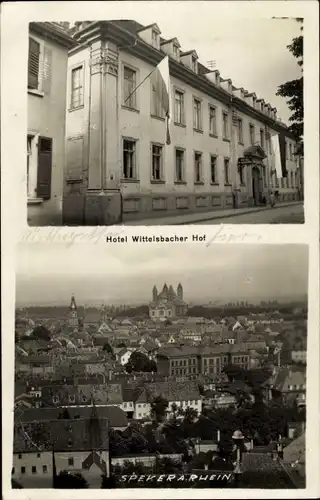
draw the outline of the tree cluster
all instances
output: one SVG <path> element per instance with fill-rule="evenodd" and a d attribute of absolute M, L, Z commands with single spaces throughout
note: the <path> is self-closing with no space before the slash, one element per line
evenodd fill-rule
<path fill-rule="evenodd" d="M 284 83 L 278 87 L 277 95 L 286 98 L 289 109 L 292 113 L 289 119 L 291 123 L 289 129 L 294 135 L 300 146 L 298 153 L 303 155 L 303 144 L 302 139 L 304 127 L 304 111 L 303 90 L 304 84 L 303 77 L 301 74 L 301 77 Z M 302 34 L 299 36 L 294 38 L 291 43 L 287 47 L 288 49 L 297 60 L 297 64 L 301 67 L 303 66 L 303 53 L 304 46 Z M 303 19 L 296 19 L 299 23 L 303 23 Z"/>
<path fill-rule="evenodd" d="M 144 354 L 140 352 L 136 351 L 132 352 L 132 353 L 128 362 L 125 366 L 127 373 L 138 372 L 155 372 L 157 371 L 157 367 L 155 361 L 151 360 Z"/>

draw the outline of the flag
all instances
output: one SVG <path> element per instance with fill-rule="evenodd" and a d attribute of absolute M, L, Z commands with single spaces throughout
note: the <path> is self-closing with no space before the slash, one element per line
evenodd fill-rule
<path fill-rule="evenodd" d="M 277 133 L 276 135 L 272 135 L 271 140 L 272 144 L 272 148 L 274 156 L 274 168 L 276 172 L 277 178 L 281 178 L 282 176 L 281 160 L 280 153 L 280 149 L 279 136 Z"/>
<path fill-rule="evenodd" d="M 278 178 L 285 177 L 287 176 L 286 161 L 286 145 L 285 136 L 282 134 L 276 134 L 271 137 L 272 147 L 274 155 L 274 165 L 276 173 Z"/>
<path fill-rule="evenodd" d="M 170 85 L 169 62 L 168 56 L 166 56 L 157 66 L 150 76 L 151 82 L 160 101 L 162 107 L 164 111 L 166 123 L 166 144 L 171 144 L 170 129 L 171 110 Z"/>

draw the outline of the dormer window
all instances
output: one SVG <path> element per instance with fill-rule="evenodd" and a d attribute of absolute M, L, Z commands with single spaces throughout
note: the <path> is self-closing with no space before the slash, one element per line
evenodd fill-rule
<path fill-rule="evenodd" d="M 196 74 L 197 72 L 197 61 L 196 57 L 192 56 L 192 69 Z"/>
<path fill-rule="evenodd" d="M 176 60 L 179 60 L 179 49 L 178 45 L 174 44 L 173 45 L 173 55 Z"/>
<path fill-rule="evenodd" d="M 154 47 L 158 49 L 158 41 L 159 37 L 157 31 L 153 30 L 152 31 L 152 43 L 153 47 Z"/>

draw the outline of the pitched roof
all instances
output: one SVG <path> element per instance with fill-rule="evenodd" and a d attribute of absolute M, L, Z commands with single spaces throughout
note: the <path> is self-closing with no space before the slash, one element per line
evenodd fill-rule
<path fill-rule="evenodd" d="M 145 387 L 148 397 L 148 402 L 151 402 L 155 397 L 159 396 L 163 397 L 169 401 L 183 401 L 198 400 L 201 398 L 198 386 L 196 382 L 188 381 L 186 382 L 160 382 L 156 383 L 146 384 Z"/>
<path fill-rule="evenodd" d="M 92 450 L 92 428 L 88 423 L 90 419 L 81 419 L 69 420 L 58 419 L 58 420 L 23 422 L 17 422 L 14 427 L 14 453 L 20 453 L 46 451 L 52 451 L 53 444 L 55 452 L 70 451 Z M 100 437 L 98 445 L 95 449 L 108 450 L 108 421 L 102 418 L 99 422 L 99 429 Z"/>
<path fill-rule="evenodd" d="M 106 384 L 89 385 L 79 384 L 76 386 L 71 385 L 51 386 L 44 387 L 42 393 L 43 397 L 52 401 L 54 397 L 58 398 L 57 404 L 61 405 L 69 405 L 72 399 L 72 404 L 90 404 L 93 399 L 96 404 L 100 405 L 107 404 L 122 404 L 122 388 L 121 384 L 116 384 L 104 383 Z"/>
<path fill-rule="evenodd" d="M 49 421 L 58 419 L 65 409 L 67 410 L 71 419 L 89 419 L 92 411 L 92 406 L 80 406 L 76 407 L 71 406 L 63 408 L 31 408 L 26 410 L 21 414 L 15 414 L 15 422 Z M 116 406 L 108 406 L 104 407 L 96 407 L 97 414 L 100 419 L 107 419 L 110 427 L 126 427 L 128 423 L 125 412 Z"/>

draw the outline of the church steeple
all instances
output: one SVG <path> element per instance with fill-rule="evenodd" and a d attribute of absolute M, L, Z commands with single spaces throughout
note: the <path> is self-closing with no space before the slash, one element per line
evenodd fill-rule
<path fill-rule="evenodd" d="M 70 309 L 69 316 L 69 325 L 72 327 L 78 327 L 79 325 L 79 321 L 78 317 L 77 308 L 75 300 L 74 293 L 71 298 L 71 301 L 69 309 Z"/>
<path fill-rule="evenodd" d="M 183 300 L 183 288 L 181 284 L 182 283 L 179 283 L 177 289 L 177 295 L 180 300 Z"/>
<path fill-rule="evenodd" d="M 153 289 L 152 290 L 152 300 L 155 301 L 157 300 L 158 296 L 158 291 L 156 286 L 154 285 Z"/>

